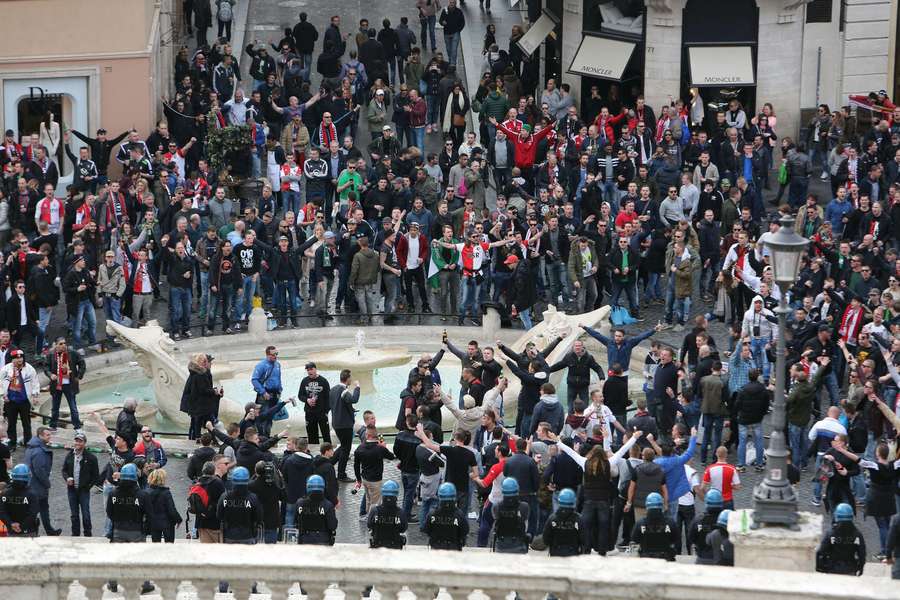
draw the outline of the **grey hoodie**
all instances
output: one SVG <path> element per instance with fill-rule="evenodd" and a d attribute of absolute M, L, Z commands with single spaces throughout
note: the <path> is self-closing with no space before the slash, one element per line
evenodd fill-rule
<path fill-rule="evenodd" d="M 550 424 L 551 429 L 554 433 L 559 434 L 564 424 L 565 416 L 565 412 L 556 395 L 546 395 L 542 394 L 539 402 L 534 410 L 531 421 L 531 430 L 529 433 L 535 433 L 540 422 L 546 422 Z"/>

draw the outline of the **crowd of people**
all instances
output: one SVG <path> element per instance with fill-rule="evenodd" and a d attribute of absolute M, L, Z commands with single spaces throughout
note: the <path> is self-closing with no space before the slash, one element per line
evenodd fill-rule
<path fill-rule="evenodd" d="M 454 0 L 416 0 L 419 36 L 406 17 L 377 29 L 363 18 L 352 40 L 333 16 L 313 64 L 319 32 L 306 15 L 276 43 L 251 42 L 235 53 L 229 42 L 232 2 L 216 2 L 220 38 L 206 44 L 211 15 L 197 13 L 197 49 L 180 51 L 174 66 L 175 95 L 162 101 L 165 117 L 145 139 L 135 130 L 112 137 L 63 129 L 63 145 L 82 140 L 71 186 L 57 190 L 59 170 L 42 132 L 53 130 L 53 115 L 23 144 L 8 130 L 0 156 L 4 177 L 0 209 L 6 292 L 0 382 L 14 448 L 16 418 L 22 419 L 29 459 L 10 470 L 15 489 L 46 496 L 46 429 L 31 438 L 28 411 L 37 375 L 22 351 L 24 332 L 34 339 L 34 356 L 71 408 L 83 368 L 75 356 L 97 343 L 95 306 L 119 324 L 141 325 L 165 290 L 171 338 L 193 337 L 191 314 L 198 313 L 204 335 L 240 330 L 258 299 L 275 312 L 278 327 L 296 326 L 304 303 L 326 319 L 340 311 L 391 323 L 402 310 L 478 323 L 483 303 L 494 303 L 529 329 L 539 301 L 582 314 L 607 303 L 636 321 L 654 303 L 665 307 L 657 330 L 687 331 L 680 349 L 653 340 L 643 373 L 645 394 L 629 420 L 627 394 L 632 348 L 653 334 L 584 332 L 607 348 L 605 367 L 578 341 L 560 363 L 547 364 L 552 348 L 495 348 L 445 346 L 463 362 L 460 399 L 441 391 L 437 356 L 422 356 L 401 397 L 394 451 L 388 450 L 370 412 L 359 429 L 354 417 L 359 394 L 346 371 L 337 383 L 323 380 L 312 363 L 299 392 L 310 429 L 275 461 L 271 421 L 285 408 L 275 347 L 253 374 L 256 397 L 240 424 L 216 425 L 218 398 L 205 354 L 193 358 L 183 406 L 200 446 L 190 468 L 198 483 L 189 500 L 201 541 L 274 540 L 293 528 L 299 542 L 333 543 L 338 484 L 353 484 L 363 492 L 374 545 L 395 545 L 412 515 L 416 487 L 422 500 L 417 520 L 437 548 L 461 546 L 470 515 L 478 520 L 478 545 L 523 552 L 540 536 L 550 548 L 604 552 L 634 542 L 659 557 L 694 551 L 700 561 L 728 562 L 727 535 L 716 507 L 728 510 L 747 464 L 765 469 L 763 421 L 770 408 L 776 339 L 787 340 L 788 416 L 792 482 L 805 470 L 816 479 L 814 499 L 845 530 L 859 506 L 879 525 L 879 559 L 891 560 L 898 548 L 900 491 L 896 450 L 900 348 L 900 112 L 881 91 L 871 127 L 858 127 L 852 109 L 820 106 L 801 139 L 780 132 L 772 104 L 752 112 L 734 98 L 718 111 L 705 111 L 698 92 L 653 109 L 643 98 L 602 97 L 597 86 L 580 103 L 551 77 L 540 90 L 535 61 L 521 53 L 516 25 L 504 50 L 490 25 L 484 38 L 484 74 L 473 94 L 456 71 L 464 15 Z M 165 491 L 164 458 L 135 452 L 139 429 L 117 430 L 108 440 L 113 458 L 102 476 L 80 465 L 68 481 L 74 521 L 82 490 L 103 478 L 111 540 L 142 540 L 143 522 L 169 540 L 177 520 Z M 773 283 L 767 238 L 789 223 L 810 242 L 796 284 L 785 290 Z M 53 351 L 46 340 L 53 309 L 63 297 L 75 351 Z M 210 130 L 242 126 L 244 141 L 211 169 Z M 822 563 L 846 571 L 846 552 L 861 545 L 841 534 L 822 550 Z M 504 423 L 503 397 L 509 376 L 522 381 L 514 425 Z M 397 507 L 399 485 L 383 481 L 383 461 L 398 459 L 404 499 Z M 565 369 L 568 402 L 563 407 L 549 376 Z M 459 423 L 445 445 L 440 425 L 443 406 Z M 773 310 L 783 301 L 791 306 L 787 329 L 779 330 Z M 731 335 L 715 340 L 708 325 L 714 318 L 727 322 Z M 809 193 L 812 176 L 831 184 L 826 196 Z M 442 23 L 446 55 L 435 44 L 435 22 Z M 259 181 L 259 195 L 235 184 Z M 252 59 L 246 74 L 238 66 L 244 52 Z M 694 505 L 705 496 L 705 512 L 696 516 Z M 32 513 L 25 532 L 38 529 Z"/>

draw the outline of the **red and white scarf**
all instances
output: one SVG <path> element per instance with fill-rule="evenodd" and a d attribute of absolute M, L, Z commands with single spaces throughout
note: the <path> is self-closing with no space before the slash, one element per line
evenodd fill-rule
<path fill-rule="evenodd" d="M 56 389 L 61 391 L 64 377 L 69 378 L 70 371 L 69 368 L 69 359 L 68 352 L 66 351 L 61 353 L 59 352 L 56 353 L 57 367 L 57 372 Z M 65 373 L 62 371 L 65 365 Z"/>
<path fill-rule="evenodd" d="M 855 345 L 857 342 L 857 337 L 862 325 L 862 316 L 863 310 L 861 305 L 854 309 L 852 305 L 848 305 L 843 315 L 839 332 L 841 338 L 847 343 Z"/>

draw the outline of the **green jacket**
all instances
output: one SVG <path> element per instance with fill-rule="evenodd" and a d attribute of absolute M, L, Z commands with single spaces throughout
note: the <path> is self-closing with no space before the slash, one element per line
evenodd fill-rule
<path fill-rule="evenodd" d="M 406 82 L 410 89 L 420 90 L 420 83 L 425 71 L 425 66 L 421 62 L 417 63 L 407 62 L 404 68 L 404 73 L 406 80 Z M 424 98 L 424 94 L 421 94 Z"/>
<path fill-rule="evenodd" d="M 510 107 L 509 102 L 506 96 L 494 90 L 487 95 L 482 101 L 481 106 L 480 116 L 486 120 L 493 116 L 497 120 L 502 122 L 505 118 L 506 114 Z"/>
<path fill-rule="evenodd" d="M 381 131 L 382 126 L 387 122 L 387 106 L 386 102 L 380 108 L 374 99 L 368 104 L 367 117 L 371 132 Z"/>
<path fill-rule="evenodd" d="M 578 243 L 574 242 L 570 247 L 567 267 L 569 277 L 572 282 L 578 281 L 580 283 L 587 279 L 583 274 L 583 260 L 581 251 Z M 597 255 L 594 242 L 589 240 L 588 245 L 591 265 L 597 267 L 599 263 L 598 255 Z"/>
<path fill-rule="evenodd" d="M 366 248 L 365 250 L 361 249 L 354 255 L 351 266 L 351 271 L 348 281 L 350 287 L 355 288 L 358 286 L 371 285 L 377 283 L 380 269 L 380 255 L 370 248 Z"/>
<path fill-rule="evenodd" d="M 817 390 L 829 366 L 825 368 L 819 368 L 811 381 L 801 381 L 794 384 L 787 397 L 787 417 L 789 424 L 800 427 L 804 427 L 808 425 L 811 417 L 813 402 L 816 400 Z"/>

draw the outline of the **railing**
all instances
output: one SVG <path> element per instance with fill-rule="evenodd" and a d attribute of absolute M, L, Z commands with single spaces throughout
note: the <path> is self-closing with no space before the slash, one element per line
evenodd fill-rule
<path fill-rule="evenodd" d="M 315 546 L 265 546 L 112 544 L 53 538 L 25 539 L 0 539 L 0 598 L 18 600 L 92 600 L 103 599 L 154 600 L 288 600 L 374 597 L 411 599 L 500 600 L 516 594 L 523 600 L 542 600 L 549 595 L 560 600 L 612 600 L 642 598 L 658 600 L 759 600 L 848 600 L 883 600 L 897 597 L 897 583 L 886 578 L 862 578 L 686 565 L 649 559 L 605 558 L 596 555 L 554 559 L 534 553 L 526 556 L 463 552 L 432 551 L 418 547 L 399 551 L 373 550 L 361 545 Z M 233 595 L 216 595 L 223 580 Z"/>

